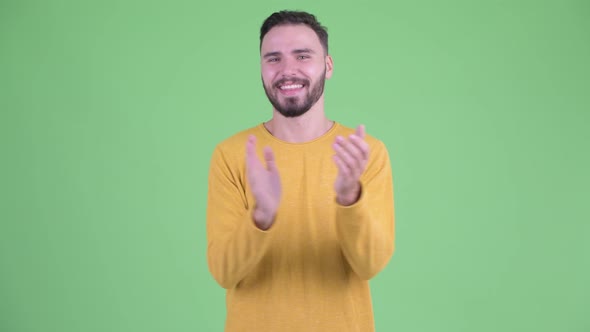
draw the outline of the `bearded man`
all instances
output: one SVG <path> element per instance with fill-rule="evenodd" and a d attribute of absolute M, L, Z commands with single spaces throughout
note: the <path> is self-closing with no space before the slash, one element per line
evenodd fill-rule
<path fill-rule="evenodd" d="M 305 12 L 281 11 L 270 15 L 261 26 L 260 37 L 261 75 L 265 92 L 273 108 L 272 119 L 238 133 L 218 144 L 211 159 L 207 211 L 208 266 L 213 278 L 226 290 L 226 331 L 287 331 L 374 331 L 373 309 L 368 281 L 386 266 L 394 251 L 394 215 L 392 175 L 387 149 L 381 141 L 366 134 L 363 124 L 353 129 L 327 118 L 324 111 L 324 84 L 333 74 L 333 61 L 328 52 L 328 33 L 313 15 Z"/>

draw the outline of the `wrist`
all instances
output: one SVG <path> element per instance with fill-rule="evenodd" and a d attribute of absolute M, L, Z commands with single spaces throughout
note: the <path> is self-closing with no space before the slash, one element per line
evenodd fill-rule
<path fill-rule="evenodd" d="M 347 193 L 338 194 L 336 198 L 336 202 L 340 205 L 345 206 L 349 206 L 354 204 L 359 200 L 361 192 L 361 187 L 359 183 L 356 187 L 351 190 L 350 189 Z"/>
<path fill-rule="evenodd" d="M 252 214 L 252 217 L 255 224 L 259 229 L 265 230 L 269 229 L 272 225 L 274 221 L 274 218 L 276 214 L 269 211 L 265 211 L 262 209 L 255 207 L 255 208 Z"/>

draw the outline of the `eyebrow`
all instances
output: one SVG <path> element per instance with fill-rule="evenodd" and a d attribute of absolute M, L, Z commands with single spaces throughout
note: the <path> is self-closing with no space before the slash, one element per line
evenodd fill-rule
<path fill-rule="evenodd" d="M 266 58 L 280 55 L 282 53 L 280 52 L 277 51 L 273 52 L 269 52 L 267 53 L 262 57 Z"/>
<path fill-rule="evenodd" d="M 313 54 L 315 53 L 312 49 L 306 48 L 302 49 L 296 49 L 291 52 L 292 54 L 296 54 L 309 53 Z M 276 51 L 272 52 L 269 52 L 265 54 L 264 54 L 263 58 L 267 58 L 280 55 L 283 53 Z"/>
<path fill-rule="evenodd" d="M 302 49 L 297 49 L 292 51 L 293 54 L 310 53 L 315 53 L 312 49 L 306 48 Z"/>

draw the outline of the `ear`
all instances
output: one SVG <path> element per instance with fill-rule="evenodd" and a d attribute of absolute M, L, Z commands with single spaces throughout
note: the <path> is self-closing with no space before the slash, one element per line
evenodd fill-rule
<path fill-rule="evenodd" d="M 330 55 L 326 55 L 325 59 L 326 63 L 326 72 L 325 76 L 327 80 L 328 79 L 332 76 L 333 72 L 333 60 L 331 56 Z"/>

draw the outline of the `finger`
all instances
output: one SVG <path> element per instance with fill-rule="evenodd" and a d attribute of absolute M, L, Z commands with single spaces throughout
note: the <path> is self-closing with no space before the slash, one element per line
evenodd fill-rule
<path fill-rule="evenodd" d="M 341 159 L 338 155 L 334 155 L 333 158 L 334 161 L 338 169 L 340 174 L 344 176 L 351 176 L 352 174 L 350 169 Z"/>
<path fill-rule="evenodd" d="M 342 151 L 348 155 L 348 158 L 344 158 L 346 162 L 351 163 L 351 166 L 358 168 L 362 168 L 364 163 L 364 157 L 363 153 L 355 144 L 348 140 L 346 140 L 338 136 L 336 142 L 339 147 L 340 147 Z"/>
<path fill-rule="evenodd" d="M 356 135 L 363 139 L 365 138 L 365 126 L 361 124 L 362 125 L 357 126 L 356 131 Z"/>
<path fill-rule="evenodd" d="M 359 176 L 361 172 L 360 170 L 361 166 L 358 160 L 353 156 L 344 148 L 338 143 L 334 143 L 334 149 L 336 153 L 336 154 L 342 162 L 342 163 L 346 165 L 349 170 L 351 175 L 359 174 Z"/>
<path fill-rule="evenodd" d="M 363 160 L 365 161 L 367 160 L 369 156 L 370 148 L 368 144 L 365 140 L 360 137 L 356 135 L 350 135 L 349 137 L 350 141 L 360 152 Z"/>
<path fill-rule="evenodd" d="M 267 147 L 264 148 L 264 157 L 266 162 L 267 168 L 269 171 L 273 172 L 277 171 L 277 168 L 275 160 L 274 154 L 271 148 L 267 146 Z"/>
<path fill-rule="evenodd" d="M 248 155 L 255 153 L 256 139 L 257 138 L 253 135 L 250 135 L 246 144 L 247 151 Z"/>
<path fill-rule="evenodd" d="M 246 158 L 247 166 L 248 168 L 253 170 L 260 167 L 260 161 L 257 156 L 256 151 L 256 137 L 252 135 L 250 135 L 247 142 L 246 147 Z"/>

